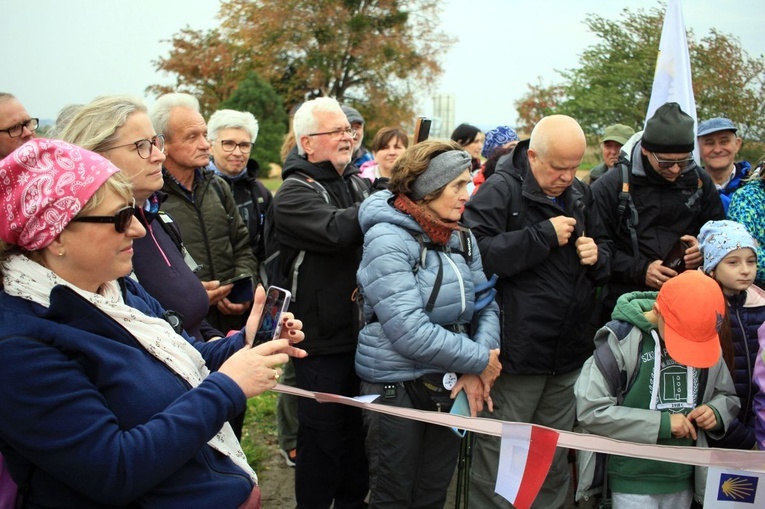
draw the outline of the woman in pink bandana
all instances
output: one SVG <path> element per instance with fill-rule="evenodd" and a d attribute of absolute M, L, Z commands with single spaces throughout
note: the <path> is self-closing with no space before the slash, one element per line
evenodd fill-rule
<path fill-rule="evenodd" d="M 122 277 L 131 271 L 132 242 L 146 233 L 139 222 L 133 220 L 134 201 L 130 182 L 111 162 L 96 154 L 58 140 L 32 139 L 0 162 L 0 273 L 2 280 L 0 299 L 0 452 L 28 507 L 75 508 L 128 506 L 133 507 L 261 507 L 257 478 L 226 421 L 244 409 L 247 399 L 275 386 L 288 355 L 304 356 L 306 352 L 290 345 L 303 339 L 302 324 L 288 313 L 281 339 L 249 349 L 265 297 L 262 288 L 257 292 L 252 315 L 244 331 L 216 342 L 201 343 L 182 332 L 178 334 L 164 317 L 164 310 L 135 281 Z"/>

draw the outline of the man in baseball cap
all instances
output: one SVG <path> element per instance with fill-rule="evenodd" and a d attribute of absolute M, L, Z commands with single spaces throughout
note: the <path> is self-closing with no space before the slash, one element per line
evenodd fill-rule
<path fill-rule="evenodd" d="M 724 207 L 727 213 L 732 194 L 744 184 L 751 172 L 751 164 L 746 161 L 734 162 L 742 143 L 742 139 L 737 136 L 737 127 L 730 119 L 722 117 L 715 117 L 700 123 L 697 132 L 700 155 L 705 170 L 711 177 L 718 191 Z"/>
<path fill-rule="evenodd" d="M 622 148 L 635 133 L 634 129 L 624 124 L 614 124 L 605 128 L 603 137 L 601 140 L 601 146 L 603 162 L 592 169 L 589 175 L 589 183 L 591 184 L 595 181 L 616 164 L 620 152 Z"/>
<path fill-rule="evenodd" d="M 353 137 L 354 144 L 351 164 L 359 168 L 365 163 L 374 159 L 372 153 L 362 145 L 364 137 L 364 119 L 358 110 L 348 105 L 342 104 L 341 108 L 355 133 Z"/>

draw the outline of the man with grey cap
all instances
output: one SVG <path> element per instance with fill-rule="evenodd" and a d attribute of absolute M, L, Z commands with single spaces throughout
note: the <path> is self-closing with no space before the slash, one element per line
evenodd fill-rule
<path fill-rule="evenodd" d="M 717 117 L 705 121 L 699 124 L 697 134 L 701 160 L 705 170 L 711 177 L 727 212 L 732 194 L 743 186 L 751 172 L 751 164 L 746 161 L 734 162 L 743 141 L 737 135 L 737 127 L 731 120 L 721 117 Z"/>
<path fill-rule="evenodd" d="M 613 257 L 611 261 L 611 278 L 602 295 L 603 305 L 600 322 L 608 321 L 618 297 L 631 291 L 657 291 L 667 281 L 686 269 L 696 269 L 702 262 L 696 237 L 702 225 L 710 220 L 726 219 L 722 203 L 710 177 L 697 166 L 692 154 L 695 143 L 694 120 L 675 103 L 661 105 L 647 122 L 642 137 L 632 148 L 627 169 L 628 185 L 624 190 L 621 171 L 608 172 L 593 184 L 592 190 L 599 213 L 608 231 L 609 238 L 613 244 Z"/>
<path fill-rule="evenodd" d="M 353 150 L 351 163 L 358 168 L 363 164 L 374 159 L 373 154 L 363 146 L 364 132 L 364 126 L 365 122 L 358 110 L 348 105 L 342 105 L 341 108 L 352 128 L 355 132 L 353 139 Z"/>
<path fill-rule="evenodd" d="M 584 361 L 592 354 L 592 341 L 587 335 L 588 318 L 593 311 L 594 288 L 605 283 L 609 270 L 610 255 L 604 228 L 595 208 L 590 188 L 575 177 L 586 148 L 585 135 L 577 122 L 569 116 L 553 115 L 542 119 L 533 129 L 530 139 L 522 141 L 498 162 L 495 174 L 488 178 L 466 205 L 463 220 L 476 236 L 486 275 L 498 274 L 497 301 L 500 306 L 502 372 L 490 391 L 495 413 L 483 412 L 479 416 L 510 421 L 535 423 L 562 430 L 572 431 L 575 414 L 574 385 Z M 507 501 L 495 493 L 500 446 L 500 438 L 480 434 L 476 439 L 470 481 L 470 506 L 476 508 L 511 507 Z M 569 474 L 566 449 L 558 448 L 534 507 L 564 508 Z"/>
<path fill-rule="evenodd" d="M 608 170 L 614 167 L 617 161 L 622 148 L 635 133 L 634 129 L 624 124 L 614 124 L 605 128 L 603 137 L 601 141 L 601 146 L 603 162 L 593 168 L 589 174 L 589 183 L 592 184 Z"/>

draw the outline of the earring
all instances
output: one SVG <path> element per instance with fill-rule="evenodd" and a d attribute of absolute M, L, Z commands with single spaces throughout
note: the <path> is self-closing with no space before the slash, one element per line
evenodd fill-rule
<path fill-rule="evenodd" d="M 64 255 L 64 253 L 60 251 L 59 253 L 58 251 L 58 256 L 61 257 L 65 256 Z"/>

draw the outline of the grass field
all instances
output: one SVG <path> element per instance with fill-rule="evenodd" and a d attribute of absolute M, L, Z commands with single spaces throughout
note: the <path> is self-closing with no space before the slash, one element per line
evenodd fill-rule
<path fill-rule="evenodd" d="M 241 444 L 250 465 L 259 473 L 262 469 L 262 464 L 273 452 L 272 446 L 276 443 L 277 439 L 275 410 L 276 408 L 277 392 L 268 391 L 248 401 L 248 408 L 243 428 Z"/>

